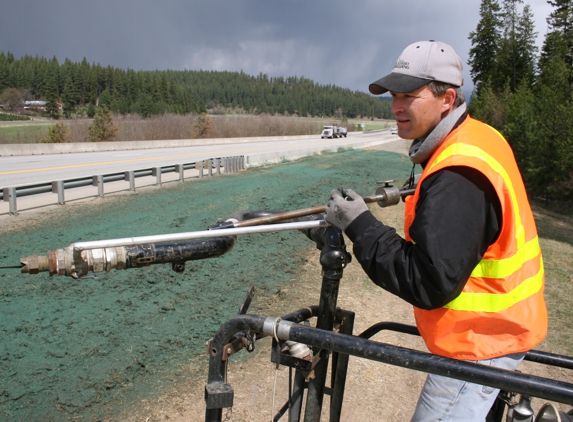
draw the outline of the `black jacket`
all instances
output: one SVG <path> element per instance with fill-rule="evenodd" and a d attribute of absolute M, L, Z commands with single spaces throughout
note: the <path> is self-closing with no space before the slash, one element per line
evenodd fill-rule
<path fill-rule="evenodd" d="M 345 232 L 352 242 L 354 255 L 373 282 L 417 307 L 424 309 L 433 309 L 441 307 L 459 295 L 474 268 L 482 258 L 486 250 L 498 238 L 502 220 L 501 206 L 495 190 L 485 175 L 470 167 L 449 167 L 438 172 L 425 179 L 420 187 L 420 195 L 416 207 L 416 215 L 409 232 L 416 243 L 408 242 L 396 233 L 395 229 L 380 222 L 367 210 L 348 226 Z"/>

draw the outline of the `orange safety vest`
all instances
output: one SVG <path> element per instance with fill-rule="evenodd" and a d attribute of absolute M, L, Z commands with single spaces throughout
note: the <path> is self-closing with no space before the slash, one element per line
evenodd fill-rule
<path fill-rule="evenodd" d="M 414 220 L 421 185 L 428 176 L 449 166 L 464 166 L 476 169 L 488 177 L 500 200 L 503 221 L 499 237 L 486 251 L 482 259 L 472 272 L 460 295 L 440 309 L 426 310 L 414 307 L 414 313 L 418 329 L 428 348 L 434 354 L 459 359 L 476 360 L 493 358 L 509 354 L 528 351 L 538 344 L 547 334 L 547 311 L 543 295 L 544 289 L 544 270 L 536 227 L 523 182 L 511 149 L 501 134 L 491 127 L 468 116 L 463 123 L 451 132 L 433 153 L 421 176 L 414 195 L 406 198 L 405 231 L 406 240 L 416 244 L 409 234 L 409 228 Z"/>

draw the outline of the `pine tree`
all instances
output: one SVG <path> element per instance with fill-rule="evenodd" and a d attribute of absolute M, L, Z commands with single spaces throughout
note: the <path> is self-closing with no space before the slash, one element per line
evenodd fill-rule
<path fill-rule="evenodd" d="M 504 119 L 505 123 L 502 132 L 514 151 L 515 157 L 523 175 L 527 175 L 527 169 L 531 167 L 532 162 L 535 158 L 536 151 L 537 147 L 535 135 L 537 128 L 537 119 L 535 107 L 535 97 L 531 88 L 526 80 L 522 80 L 515 92 L 510 97 L 505 112 Z"/>
<path fill-rule="evenodd" d="M 550 63 L 555 57 L 559 57 L 564 62 L 566 62 L 567 46 L 560 31 L 554 30 L 546 34 L 541 53 L 537 65 L 537 70 L 540 75 L 544 74 L 546 68 L 549 68 Z"/>
<path fill-rule="evenodd" d="M 496 57 L 498 50 L 498 41 L 501 37 L 500 28 L 501 27 L 500 6 L 496 0 L 482 0 L 480 8 L 480 20 L 475 31 L 470 32 L 469 36 L 472 46 L 469 52 L 469 57 L 468 64 L 471 68 L 470 73 L 474 84 L 479 91 L 481 84 L 489 80 L 493 80 L 495 76 L 496 66 Z"/>
<path fill-rule="evenodd" d="M 57 101 L 53 99 L 48 99 L 45 108 L 46 113 L 52 118 L 57 120 L 60 116 L 60 112 Z"/>
<path fill-rule="evenodd" d="M 469 113 L 475 118 L 484 122 L 499 130 L 502 130 L 505 120 L 505 109 L 509 100 L 510 92 L 509 83 L 506 84 L 504 90 L 500 93 L 496 93 L 492 88 L 491 83 L 488 81 L 483 83 L 480 91 L 474 91 L 471 98 L 468 109 Z"/>
<path fill-rule="evenodd" d="M 86 104 L 90 102 L 90 94 L 91 86 L 90 88 L 91 76 L 90 66 L 85 57 L 84 57 L 80 65 L 77 75 L 76 74 L 78 81 L 77 81 L 80 92 L 79 101 L 80 104 Z"/>
<path fill-rule="evenodd" d="M 63 123 L 59 123 L 54 125 L 48 129 L 48 134 L 42 138 L 41 143 L 63 143 L 70 142 L 71 136 L 71 132 L 67 125 Z"/>
<path fill-rule="evenodd" d="M 210 136 L 212 127 L 212 122 L 206 113 L 201 113 L 197 118 L 193 126 L 194 130 L 193 137 L 196 138 L 207 138 Z"/>
<path fill-rule="evenodd" d="M 0 92 L 9 87 L 8 83 L 9 75 L 9 65 L 8 60 L 4 52 L 0 52 Z"/>
<path fill-rule="evenodd" d="M 154 103 L 152 97 L 148 94 L 140 93 L 137 101 L 138 105 L 139 113 L 144 119 L 154 114 Z"/>
<path fill-rule="evenodd" d="M 89 135 L 89 142 L 111 142 L 116 140 L 118 128 L 114 124 L 111 114 L 108 108 L 104 106 L 99 106 L 95 115 L 92 124 L 88 127 Z"/>
<path fill-rule="evenodd" d="M 516 87 L 520 84 L 522 80 L 526 80 L 531 86 L 535 79 L 535 70 L 538 48 L 536 44 L 536 40 L 538 33 L 535 29 L 534 16 L 530 5 L 526 4 L 524 7 L 517 23 L 517 35 L 518 52 L 517 71 L 518 77 L 516 80 Z"/>
<path fill-rule="evenodd" d="M 494 91 L 499 92 L 508 80 L 510 81 L 510 87 L 513 93 L 524 78 L 532 85 L 534 78 L 535 61 L 537 48 L 535 42 L 537 34 L 534 29 L 533 17 L 529 5 L 524 6 L 522 13 L 518 9 L 518 4 L 522 3 L 522 0 L 503 0 L 503 37 L 500 43 L 498 53 L 496 58 L 497 66 L 496 76 L 492 79 Z"/>
<path fill-rule="evenodd" d="M 570 179 L 570 172 L 573 168 L 571 153 L 573 149 L 573 106 L 570 100 L 570 85 L 569 81 L 570 71 L 567 64 L 562 58 L 557 56 L 547 64 L 535 87 L 535 112 L 537 120 L 536 130 L 534 134 L 537 146 L 534 160 L 531 160 L 530 167 L 527 172 L 527 179 L 535 190 L 543 194 L 546 203 L 553 197 L 558 195 L 558 190 L 561 183 Z"/>
<path fill-rule="evenodd" d="M 111 106 L 112 101 L 112 97 L 110 91 L 106 89 L 100 94 L 98 102 L 98 106 L 103 107 L 105 107 L 109 109 Z"/>
<path fill-rule="evenodd" d="M 566 63 L 569 68 L 573 68 L 573 0 L 548 0 L 547 2 L 555 8 L 547 19 L 547 22 L 551 31 L 556 30 L 561 32 L 564 41 L 567 46 Z"/>
<path fill-rule="evenodd" d="M 207 112 L 207 109 L 206 102 L 204 98 L 200 98 L 197 104 L 197 112 L 201 114 L 203 113 L 203 114 Z"/>
<path fill-rule="evenodd" d="M 76 69 L 75 65 L 69 67 L 70 68 L 67 75 L 62 96 L 63 101 L 64 115 L 69 118 L 74 113 L 76 105 L 78 105 L 80 98 L 80 88 L 78 83 L 79 81 L 76 75 Z"/>
<path fill-rule="evenodd" d="M 90 102 L 88 105 L 86 112 L 88 118 L 92 118 L 94 117 L 96 113 L 96 109 L 94 105 Z"/>

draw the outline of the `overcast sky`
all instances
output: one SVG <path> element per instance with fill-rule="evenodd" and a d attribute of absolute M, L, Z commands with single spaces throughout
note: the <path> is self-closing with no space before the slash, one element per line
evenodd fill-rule
<path fill-rule="evenodd" d="M 19 0 L 11 2 L 4 0 L 0 12 L 0 51 L 9 51 L 18 58 L 25 54 L 50 58 L 56 56 L 61 64 L 66 58 L 80 62 L 84 56 L 90 63 L 135 70 L 175 69 L 243 71 L 254 76 L 262 72 L 271 76 L 303 76 L 323 84 L 331 84 L 366 92 L 370 83 L 390 72 L 401 51 L 409 44 L 421 40 L 433 39 L 448 43 L 458 52 L 464 64 L 465 90 L 471 92 L 472 86 L 467 64 L 470 43 L 467 36 L 478 24 L 480 0 L 192 0 Z M 547 30 L 546 18 L 553 9 L 545 0 L 525 0 L 533 9 L 540 46 Z"/>

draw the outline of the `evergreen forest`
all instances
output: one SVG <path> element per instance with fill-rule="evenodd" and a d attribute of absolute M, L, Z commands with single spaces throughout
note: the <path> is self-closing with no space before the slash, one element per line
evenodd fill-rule
<path fill-rule="evenodd" d="M 547 19 L 548 27 L 541 49 L 536 46 L 537 34 L 530 5 L 521 0 L 481 0 L 479 24 L 468 35 L 471 45 L 468 62 L 474 90 L 468 102 L 470 115 L 500 130 L 512 147 L 529 191 L 546 201 L 573 197 L 573 0 L 546 0 L 553 8 Z M 321 85 L 303 77 L 270 77 L 262 73 L 256 76 L 238 72 L 199 71 L 185 70 L 145 71 L 125 70 L 88 62 L 85 58 L 78 64 L 66 59 L 61 65 L 56 58 L 24 56 L 16 59 L 10 52 L 0 52 L 0 93 L 12 90 L 26 100 L 48 100 L 46 111 L 54 116 L 59 113 L 56 103 L 62 103 L 65 117 L 86 115 L 93 118 L 97 106 L 105 106 L 115 114 L 136 114 L 144 118 L 168 113 L 186 115 L 229 109 L 240 110 L 246 113 L 290 116 L 352 118 L 392 118 L 390 100 L 331 85 Z"/>
<path fill-rule="evenodd" d="M 500 131 L 506 138 L 512 147 L 527 187 L 531 194 L 541 197 L 546 201 L 573 197 L 572 173 L 573 168 L 573 0 L 547 0 L 553 8 L 547 19 L 548 27 L 540 52 L 535 43 L 537 33 L 534 26 L 531 7 L 520 0 L 481 0 L 480 19 L 476 28 L 468 35 L 472 45 L 468 62 L 475 88 L 469 102 L 469 111 L 472 116 L 489 124 Z"/>
<path fill-rule="evenodd" d="M 262 73 L 256 76 L 247 75 L 243 72 L 197 71 L 187 70 L 144 71 L 126 70 L 98 64 L 90 64 L 85 58 L 78 64 L 67 59 L 61 64 L 54 58 L 34 57 L 26 55 L 17 59 L 9 52 L 0 52 L 0 93 L 9 87 L 24 92 L 27 100 L 43 100 L 52 103 L 62 103 L 65 116 L 70 117 L 79 109 L 105 105 L 115 114 L 138 114 L 144 117 L 167 113 L 184 114 L 206 112 L 208 108 L 224 108 L 241 109 L 248 114 L 271 114 L 307 116 L 319 116 L 392 118 L 389 102 L 375 98 L 368 94 L 331 85 L 321 85 L 303 77 L 269 77 Z"/>

